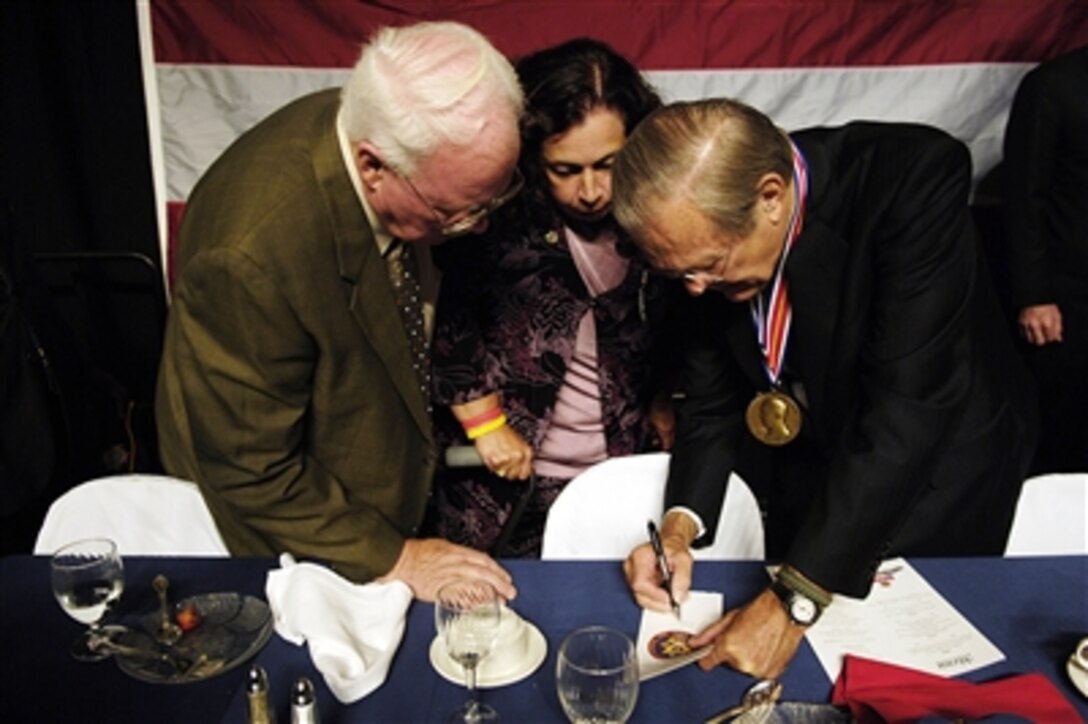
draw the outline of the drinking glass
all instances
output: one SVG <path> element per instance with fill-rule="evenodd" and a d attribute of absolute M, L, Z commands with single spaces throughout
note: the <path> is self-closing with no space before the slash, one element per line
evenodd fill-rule
<path fill-rule="evenodd" d="M 622 724 L 631 716 L 637 702 L 639 679 L 638 664 L 634 642 L 622 632 L 604 626 L 594 626 L 579 629 L 569 634 L 561 644 L 557 659 L 556 677 L 558 696 L 565 714 L 573 724 Z"/>
<path fill-rule="evenodd" d="M 60 548 L 51 558 L 51 579 L 53 592 L 63 610 L 77 621 L 87 625 L 88 629 L 72 645 L 72 655 L 79 660 L 92 661 L 102 659 L 109 655 L 100 644 L 116 629 L 124 631 L 123 627 L 103 627 L 102 621 L 111 606 L 120 598 L 124 585 L 123 564 L 115 543 L 108 539 L 98 538 L 77 541 Z"/>
<path fill-rule="evenodd" d="M 451 714 L 449 722 L 496 722 L 500 719 L 495 709 L 477 701 L 476 678 L 478 664 L 491 650 L 499 629 L 501 611 L 499 595 L 488 582 L 472 579 L 460 579 L 445 585 L 438 591 L 435 602 L 435 617 L 437 633 L 443 638 L 448 655 L 464 668 L 469 700 Z"/>

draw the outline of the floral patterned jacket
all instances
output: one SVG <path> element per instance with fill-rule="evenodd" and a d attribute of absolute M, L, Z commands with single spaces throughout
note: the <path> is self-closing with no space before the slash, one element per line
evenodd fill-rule
<path fill-rule="evenodd" d="M 454 241 L 435 248 L 435 257 L 444 274 L 432 347 L 436 435 L 441 446 L 469 444 L 447 405 L 466 402 L 498 390 L 510 425 L 536 449 L 546 434 L 556 397 L 573 354 L 579 321 L 588 309 L 595 315 L 602 408 L 608 456 L 624 455 L 659 448 L 646 412 L 654 395 L 665 386 L 671 345 L 663 334 L 670 305 L 668 298 L 679 286 L 650 275 L 646 264 L 634 255 L 622 284 L 594 300 L 580 276 L 561 228 L 512 238 L 499 238 L 497 233 Z"/>

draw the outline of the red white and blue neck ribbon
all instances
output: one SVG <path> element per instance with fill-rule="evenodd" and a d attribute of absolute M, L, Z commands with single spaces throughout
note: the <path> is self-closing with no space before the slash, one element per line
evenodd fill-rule
<path fill-rule="evenodd" d="M 802 229 L 804 212 L 808 189 L 808 168 L 803 156 L 798 148 L 790 142 L 793 153 L 793 181 L 794 203 L 782 252 L 768 294 L 763 290 L 750 301 L 750 306 L 759 344 L 763 354 L 763 365 L 772 387 L 777 387 L 780 378 L 791 326 L 792 310 L 788 296 L 788 284 L 783 272 L 788 256 Z"/>

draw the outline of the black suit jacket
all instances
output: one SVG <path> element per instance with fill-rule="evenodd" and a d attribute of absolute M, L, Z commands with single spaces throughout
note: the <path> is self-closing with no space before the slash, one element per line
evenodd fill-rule
<path fill-rule="evenodd" d="M 1005 214 L 1012 302 L 1015 310 L 1032 305 L 1059 303 L 1063 308 L 1073 304 L 1088 315 L 1088 215 L 1085 207 L 1088 202 L 1088 100 L 1084 97 L 1088 82 L 1088 45 L 1075 51 L 1043 63 L 1027 74 L 1020 84 L 1010 114 L 1004 142 Z"/>
<path fill-rule="evenodd" d="M 867 595 L 875 566 L 888 555 L 1001 554 L 1033 443 L 1032 401 L 994 295 L 979 261 L 967 203 L 971 166 L 965 146 L 938 130 L 920 126 L 856 123 L 837 129 L 811 129 L 792 136 L 809 164 L 811 185 L 803 229 L 785 265 L 794 319 L 787 349 L 785 381 L 805 402 L 803 432 L 798 440 L 774 450 L 755 442 L 744 424 L 744 410 L 756 392 L 768 388 L 748 304 L 736 304 L 712 292 L 690 302 L 683 400 L 678 409 L 678 432 L 665 506 L 686 505 L 700 514 L 709 532 L 714 531 L 728 473 L 736 467 L 753 487 L 770 517 L 768 526 L 789 526 L 785 560 L 828 588 L 852 595 Z"/>

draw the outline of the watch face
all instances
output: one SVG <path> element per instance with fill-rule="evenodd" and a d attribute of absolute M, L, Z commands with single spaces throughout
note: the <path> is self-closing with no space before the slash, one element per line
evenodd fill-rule
<path fill-rule="evenodd" d="M 790 613 L 793 619 L 799 623 L 806 625 L 812 624 L 818 616 L 818 612 L 817 605 L 812 600 L 796 594 L 792 599 L 790 607 Z"/>

